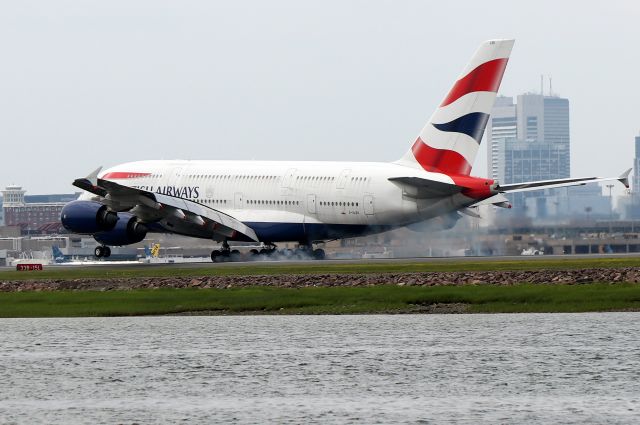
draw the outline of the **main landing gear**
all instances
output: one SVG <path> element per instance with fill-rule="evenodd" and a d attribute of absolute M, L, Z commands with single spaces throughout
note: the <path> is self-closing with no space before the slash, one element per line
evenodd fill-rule
<path fill-rule="evenodd" d="M 311 244 L 301 243 L 300 244 L 297 249 L 292 252 L 294 256 L 299 259 L 303 259 L 325 260 L 325 251 L 319 248 L 313 249 L 313 246 Z"/>
<path fill-rule="evenodd" d="M 278 250 L 276 246 L 272 243 L 266 244 L 260 249 L 251 249 L 248 253 L 242 254 L 237 249 L 231 250 L 226 240 L 222 245 L 221 249 L 213 250 L 211 254 L 211 261 L 216 262 L 249 261 L 276 261 L 299 260 L 325 260 L 325 250 L 318 248 L 314 250 L 311 244 L 301 243 L 295 250 L 287 249 Z"/>
<path fill-rule="evenodd" d="M 106 258 L 110 257 L 111 253 L 111 251 L 110 247 L 106 246 L 97 246 L 94 251 L 94 254 L 96 258 L 100 258 L 104 257 Z"/>
<path fill-rule="evenodd" d="M 239 251 L 235 249 L 231 250 L 229 245 L 227 241 L 224 241 L 220 250 L 213 250 L 211 254 L 211 261 L 215 262 L 238 261 L 242 259 Z"/>

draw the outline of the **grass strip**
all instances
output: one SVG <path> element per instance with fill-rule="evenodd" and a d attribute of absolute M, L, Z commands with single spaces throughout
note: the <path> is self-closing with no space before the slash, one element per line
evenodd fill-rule
<path fill-rule="evenodd" d="M 153 315 L 192 312 L 207 312 L 213 314 L 271 313 L 278 314 L 338 314 L 419 312 L 423 307 L 435 305 L 464 304 L 469 312 L 510 312 L 578 312 L 640 310 L 640 285 L 627 284 L 539 285 L 522 284 L 513 286 L 481 285 L 477 286 L 407 287 L 386 285 L 371 287 L 333 287 L 292 289 L 256 287 L 233 289 L 170 289 L 115 291 L 73 291 L 0 293 L 0 317 L 65 317 Z"/>
<path fill-rule="evenodd" d="M 422 262 L 411 262 L 385 261 L 365 263 L 338 263 L 266 264 L 257 263 L 235 264 L 204 264 L 200 267 L 182 267 L 176 264 L 159 266 L 139 265 L 130 267 L 110 266 L 65 268 L 45 267 L 44 271 L 25 272 L 9 271 L 0 271 L 0 281 L 15 280 L 50 279 L 66 280 L 70 279 L 91 278 L 107 279 L 112 278 L 157 277 L 184 277 L 207 276 L 305 274 L 344 273 L 385 273 L 493 271 L 514 270 L 563 270 L 574 269 L 640 267 L 640 257 L 624 258 L 573 259 L 569 257 L 534 260 L 449 260 Z"/>

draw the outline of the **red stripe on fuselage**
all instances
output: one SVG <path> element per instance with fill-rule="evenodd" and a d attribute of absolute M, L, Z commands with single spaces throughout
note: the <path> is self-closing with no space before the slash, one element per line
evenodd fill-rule
<path fill-rule="evenodd" d="M 455 174 L 468 175 L 471 170 L 471 166 L 462 155 L 454 151 L 434 148 L 423 142 L 421 138 L 418 138 L 412 147 L 412 151 L 414 156 L 423 169 L 432 172 L 440 172 L 446 174 Z"/>
<path fill-rule="evenodd" d="M 502 58 L 486 62 L 480 65 L 470 72 L 465 76 L 457 81 L 441 105 L 441 107 L 447 106 L 468 93 L 482 91 L 497 92 L 504 72 L 507 64 L 508 58 Z"/>
<path fill-rule="evenodd" d="M 122 179 L 135 178 L 144 177 L 150 175 L 151 173 L 128 172 L 110 172 L 105 174 L 105 175 L 100 178 L 105 179 Z"/>

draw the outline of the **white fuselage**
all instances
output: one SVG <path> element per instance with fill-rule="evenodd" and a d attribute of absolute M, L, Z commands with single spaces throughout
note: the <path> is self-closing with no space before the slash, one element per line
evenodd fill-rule
<path fill-rule="evenodd" d="M 474 201 L 461 195 L 457 195 L 425 201 L 406 196 L 401 186 L 388 180 L 394 177 L 417 177 L 452 184 L 452 179 L 446 175 L 390 163 L 356 162 L 215 161 L 176 161 L 144 161 L 121 164 L 104 171 L 99 177 L 147 191 L 185 198 L 230 215 L 254 229 L 262 241 L 270 242 L 296 240 L 324 240 L 376 232 L 425 220 L 456 210 Z"/>

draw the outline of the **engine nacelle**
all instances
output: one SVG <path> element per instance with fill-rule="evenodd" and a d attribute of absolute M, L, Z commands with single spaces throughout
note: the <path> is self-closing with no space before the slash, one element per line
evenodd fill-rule
<path fill-rule="evenodd" d="M 66 229 L 74 233 L 83 234 L 93 234 L 114 229 L 118 221 L 118 217 L 116 213 L 108 210 L 107 206 L 93 201 L 72 201 L 64 206 L 61 213 L 61 222 Z"/>
<path fill-rule="evenodd" d="M 137 222 L 137 217 L 129 213 L 117 213 L 119 220 L 113 229 L 109 231 L 101 232 L 94 234 L 94 239 L 100 243 L 105 245 L 116 246 L 120 246 L 132 244 L 142 241 L 145 237 L 148 231 L 148 229 L 146 225 Z"/>

